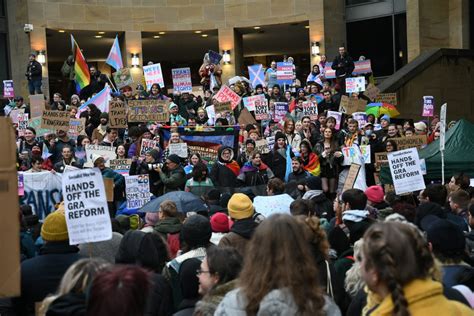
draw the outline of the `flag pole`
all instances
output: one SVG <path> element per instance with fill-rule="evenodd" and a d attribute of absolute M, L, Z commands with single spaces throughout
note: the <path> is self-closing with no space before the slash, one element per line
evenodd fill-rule
<path fill-rule="evenodd" d="M 109 82 L 113 88 L 117 93 L 119 92 L 115 86 L 112 82 L 107 74 L 105 74 Z"/>

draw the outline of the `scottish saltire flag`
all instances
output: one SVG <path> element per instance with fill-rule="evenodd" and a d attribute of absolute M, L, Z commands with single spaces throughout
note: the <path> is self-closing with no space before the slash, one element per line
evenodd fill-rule
<path fill-rule="evenodd" d="M 117 70 L 123 68 L 123 63 L 120 49 L 118 40 L 118 36 L 116 36 L 116 37 L 110 51 L 106 61 L 107 65 L 108 64 Z"/>
<path fill-rule="evenodd" d="M 71 36 L 71 41 L 75 49 L 74 55 L 75 55 L 74 69 L 75 73 L 75 80 L 80 87 L 82 89 L 90 84 L 90 75 L 88 66 L 84 57 L 77 43 L 74 39 L 72 35 Z"/>
<path fill-rule="evenodd" d="M 255 64 L 257 65 L 248 66 L 249 76 L 251 83 L 252 87 L 255 89 L 256 85 L 260 84 L 265 87 L 264 77 L 265 77 L 264 73 L 263 66 L 262 64 Z"/>
<path fill-rule="evenodd" d="M 103 112 L 109 112 L 109 102 L 111 99 L 111 91 L 110 87 L 107 83 L 104 88 L 99 92 L 79 107 L 78 111 L 75 118 L 79 118 L 81 113 L 85 111 L 86 111 L 88 105 L 91 104 L 95 104 L 100 111 Z"/>

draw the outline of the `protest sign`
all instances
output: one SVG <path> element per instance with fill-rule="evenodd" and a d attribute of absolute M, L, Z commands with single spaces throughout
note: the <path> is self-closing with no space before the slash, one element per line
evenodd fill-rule
<path fill-rule="evenodd" d="M 10 111 L 9 116 L 12 121 L 14 124 L 18 124 L 18 120 L 20 115 L 24 114 L 25 110 L 26 109 L 14 109 Z"/>
<path fill-rule="evenodd" d="M 24 136 L 24 132 L 28 126 L 29 120 L 28 121 L 29 114 L 27 113 L 22 113 L 17 116 L 18 122 L 17 131 L 18 129 L 18 136 Z"/>
<path fill-rule="evenodd" d="M 105 161 L 105 166 L 108 167 L 110 166 L 110 160 L 115 159 L 116 157 L 116 147 L 108 146 L 103 146 L 90 144 L 85 146 L 85 148 L 87 160 L 85 164 L 84 163 L 84 167 L 89 167 L 89 168 L 93 167 L 92 158 L 93 160 L 93 155 L 97 155 L 102 157 Z"/>
<path fill-rule="evenodd" d="M 318 118 L 318 108 L 316 103 L 310 101 L 306 101 L 304 102 L 303 103 L 303 115 L 305 116 L 309 116 L 311 120 L 317 120 Z"/>
<path fill-rule="evenodd" d="M 144 78 L 145 78 L 146 86 L 147 90 L 150 90 L 152 85 L 155 83 L 159 84 L 160 88 L 164 88 L 164 83 L 162 71 L 160 62 L 159 63 L 151 65 L 143 66 Z"/>
<path fill-rule="evenodd" d="M 126 106 L 124 102 L 120 100 L 113 100 L 109 102 L 109 126 L 113 128 L 127 128 L 127 111 Z"/>
<path fill-rule="evenodd" d="M 397 98 L 397 93 L 381 93 L 376 97 L 375 102 L 386 103 L 393 105 L 398 105 Z"/>
<path fill-rule="evenodd" d="M 364 112 L 355 112 L 351 114 L 354 120 L 355 119 L 358 123 L 359 128 L 363 128 L 367 122 L 367 114 Z"/>
<path fill-rule="evenodd" d="M 360 92 L 365 91 L 365 77 L 361 76 L 362 77 L 353 77 L 347 78 L 345 79 L 346 87 L 346 91 L 347 93 Z"/>
<path fill-rule="evenodd" d="M 112 239 L 112 227 L 107 203 L 107 199 L 101 172 L 98 168 L 92 169 L 81 169 L 63 174 L 62 190 L 64 201 L 64 207 L 70 245 L 74 245 L 91 242 L 96 242 L 108 240 Z"/>
<path fill-rule="evenodd" d="M 219 90 L 214 97 L 214 99 L 222 103 L 229 101 L 230 101 L 232 106 L 232 110 L 239 105 L 240 101 L 241 101 L 241 97 L 232 90 L 232 89 L 225 85 L 221 85 L 223 86 Z"/>
<path fill-rule="evenodd" d="M 24 194 L 20 200 L 20 204 L 27 204 L 31 206 L 33 213 L 37 215 L 40 220 L 44 219 L 49 213 L 55 210 L 55 204 L 59 203 L 62 199 L 61 188 L 62 178 L 62 174 L 58 173 L 52 173 L 48 171 L 41 172 L 28 173 L 28 172 L 23 173 L 24 185 Z"/>
<path fill-rule="evenodd" d="M 40 117 L 36 117 L 29 120 L 28 126 L 34 128 L 36 131 L 36 136 L 38 137 L 43 136 L 47 134 L 51 134 L 55 133 L 55 131 L 51 129 L 47 129 L 41 128 L 41 117 L 39 116 Z"/>
<path fill-rule="evenodd" d="M 153 149 L 159 147 L 159 145 L 158 141 L 143 138 L 141 144 L 140 156 L 143 157 Z"/>
<path fill-rule="evenodd" d="M 69 125 L 68 136 L 74 139 L 77 139 L 78 136 L 84 133 L 85 129 L 85 118 L 76 119 L 74 118 L 70 118 Z"/>
<path fill-rule="evenodd" d="M 440 151 L 444 151 L 445 149 L 445 145 L 446 125 L 447 105 L 447 103 L 446 103 L 441 106 L 440 117 Z"/>
<path fill-rule="evenodd" d="M 360 156 L 362 156 L 364 163 L 367 164 L 371 163 L 371 149 L 370 145 L 365 145 L 357 146 L 355 145 L 351 147 L 343 147 L 341 151 L 342 151 L 344 158 L 344 160 L 342 164 L 346 166 L 350 165 L 353 163 L 359 163 L 360 159 Z"/>
<path fill-rule="evenodd" d="M 23 173 L 18 173 L 18 196 L 23 196 L 24 194 L 24 180 Z"/>
<path fill-rule="evenodd" d="M 407 148 L 417 147 L 415 148 L 420 149 L 423 147 L 427 144 L 427 136 L 425 135 L 415 135 L 413 136 L 407 137 L 403 137 L 391 138 L 397 145 L 398 150 L 409 149 Z"/>
<path fill-rule="evenodd" d="M 251 85 L 254 89 L 258 84 L 260 84 L 265 87 L 265 76 L 263 66 L 262 64 L 255 64 L 257 65 L 248 66 L 249 77 L 251 84 Z"/>
<path fill-rule="evenodd" d="M 44 109 L 45 102 L 43 94 L 37 94 L 35 95 L 29 95 L 31 120 L 32 119 L 37 117 L 41 117 L 42 113 Z"/>
<path fill-rule="evenodd" d="M 6 98 L 14 98 L 14 85 L 13 80 L 3 80 L 3 97 Z"/>
<path fill-rule="evenodd" d="M 375 167 L 376 171 L 380 171 L 381 166 L 389 164 L 388 163 L 387 152 L 377 152 L 373 155 L 375 155 Z"/>
<path fill-rule="evenodd" d="M 285 119 L 286 115 L 288 112 L 288 103 L 286 102 L 275 102 L 274 105 L 275 110 L 274 111 L 274 120 L 275 122 L 279 122 Z"/>
<path fill-rule="evenodd" d="M 275 136 L 271 136 L 264 138 L 267 140 L 268 144 L 269 151 L 272 151 L 274 149 L 275 141 Z"/>
<path fill-rule="evenodd" d="M 42 110 L 41 125 L 42 128 L 58 130 L 62 130 L 67 132 L 69 129 L 69 123 L 70 115 L 68 111 Z"/>
<path fill-rule="evenodd" d="M 130 70 L 129 68 L 122 68 L 111 74 L 113 75 L 114 81 L 118 89 L 120 89 L 126 86 L 131 86 L 133 83 L 133 79 L 131 75 Z"/>
<path fill-rule="evenodd" d="M 129 174 L 130 166 L 131 168 L 132 159 L 113 159 L 109 161 L 110 164 L 110 168 L 116 172 L 121 174 L 123 175 L 127 175 Z"/>
<path fill-rule="evenodd" d="M 417 150 L 414 147 L 409 149 L 388 153 L 387 155 L 391 174 L 396 194 L 403 194 L 425 189 L 425 184 L 421 170 L 419 158 Z"/>
<path fill-rule="evenodd" d="M 361 165 L 355 163 L 351 163 L 350 166 L 347 176 L 344 183 L 343 190 L 342 189 L 343 192 L 349 189 L 351 189 L 353 188 L 358 176 L 359 172 L 361 168 Z"/>
<path fill-rule="evenodd" d="M 143 175 L 128 176 L 125 178 L 126 182 L 126 189 L 127 209 L 138 209 L 150 201 L 149 174 Z"/>
<path fill-rule="evenodd" d="M 268 100 L 265 99 L 265 100 L 255 102 L 255 112 L 254 110 L 256 120 L 269 120 L 270 118 L 269 110 L 268 105 Z"/>
<path fill-rule="evenodd" d="M 252 124 L 256 124 L 257 123 L 256 121 L 249 111 L 245 108 L 243 108 L 240 113 L 238 120 L 238 123 L 242 125 Z"/>
<path fill-rule="evenodd" d="M 355 112 L 364 112 L 367 104 L 367 101 L 362 99 L 359 99 L 349 98 L 349 102 L 346 108 L 346 114 L 351 114 Z"/>
<path fill-rule="evenodd" d="M 277 62 L 277 80 L 278 84 L 283 85 L 288 85 L 292 84 L 295 77 L 294 70 L 294 64 L 289 62 Z"/>
<path fill-rule="evenodd" d="M 336 121 L 335 129 L 338 130 L 340 129 L 341 124 L 342 114 L 341 112 L 331 111 L 327 111 L 327 117 L 334 117 Z"/>
<path fill-rule="evenodd" d="M 211 126 L 215 124 L 216 115 L 215 112 L 214 105 L 212 105 L 205 108 L 207 115 L 209 119 L 207 124 Z"/>
<path fill-rule="evenodd" d="M 223 57 L 223 56 L 216 52 L 212 50 L 209 50 L 208 53 L 209 59 L 211 63 L 216 65 L 219 64 Z"/>
<path fill-rule="evenodd" d="M 172 73 L 173 91 L 176 92 L 192 92 L 191 69 L 188 67 L 184 68 L 178 68 L 172 69 Z"/>
<path fill-rule="evenodd" d="M 263 94 L 259 94 L 261 95 L 257 95 L 246 97 L 243 98 L 243 103 L 246 108 L 250 111 L 255 111 L 255 104 L 256 102 L 261 103 L 267 100 Z"/>
<path fill-rule="evenodd" d="M 268 145 L 268 143 L 267 139 L 260 139 L 255 142 L 255 151 L 262 154 L 266 154 L 270 152 Z"/>
<path fill-rule="evenodd" d="M 175 154 L 182 158 L 188 158 L 188 148 L 187 144 L 183 142 L 184 143 L 170 143 L 168 149 L 169 147 L 169 154 Z"/>
<path fill-rule="evenodd" d="M 340 103 L 339 112 L 343 113 L 347 113 L 347 108 L 349 105 L 349 97 L 345 95 L 342 95 L 341 98 Z"/>
<path fill-rule="evenodd" d="M 375 100 L 379 93 L 380 93 L 380 89 L 376 87 L 376 86 L 371 83 L 369 83 L 364 93 L 370 100 Z"/>
<path fill-rule="evenodd" d="M 169 122 L 169 116 L 168 107 L 169 101 L 163 100 L 133 100 L 128 102 L 128 122 Z"/>
<path fill-rule="evenodd" d="M 231 113 L 232 111 L 232 106 L 230 101 L 225 101 L 227 102 L 216 102 L 214 105 L 215 114 L 220 114 L 224 116 L 225 116 L 226 113 Z"/>
<path fill-rule="evenodd" d="M 295 200 L 291 196 L 285 193 L 286 194 L 281 194 L 269 196 L 256 196 L 254 199 L 253 204 L 255 211 L 261 214 L 266 217 L 267 217 L 273 214 L 279 213 L 286 214 L 290 214 L 290 204 Z"/>
<path fill-rule="evenodd" d="M 114 182 L 113 178 L 103 178 L 105 191 L 106 193 L 107 202 L 113 202 L 114 200 Z"/>
<path fill-rule="evenodd" d="M 432 96 L 423 96 L 423 107 L 422 116 L 425 117 L 433 117 L 434 115 L 434 97 Z"/>

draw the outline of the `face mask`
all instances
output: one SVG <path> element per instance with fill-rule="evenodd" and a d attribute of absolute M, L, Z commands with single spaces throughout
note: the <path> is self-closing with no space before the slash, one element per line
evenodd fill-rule
<path fill-rule="evenodd" d="M 365 133 L 366 136 L 371 136 L 372 134 L 372 130 L 368 129 L 370 130 L 366 130 Z"/>

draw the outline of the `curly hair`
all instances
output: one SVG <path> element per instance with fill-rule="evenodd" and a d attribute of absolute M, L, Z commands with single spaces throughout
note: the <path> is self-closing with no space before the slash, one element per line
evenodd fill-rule
<path fill-rule="evenodd" d="M 326 234 L 324 230 L 321 226 L 320 220 L 318 217 L 314 216 L 299 215 L 294 217 L 300 225 L 302 230 L 303 235 L 306 240 L 311 246 L 312 250 L 319 253 L 327 260 L 329 259 L 329 252 L 330 246 Z"/>
<path fill-rule="evenodd" d="M 380 281 L 386 285 L 391 294 L 394 308 L 393 315 L 398 316 L 409 316 L 408 303 L 403 291 L 403 287 L 414 279 L 424 279 L 431 275 L 434 267 L 434 260 L 426 242 L 418 229 L 410 225 L 399 222 L 383 222 L 372 225 L 365 233 L 362 248 L 364 263 L 361 268 L 366 271 L 374 269 Z M 398 259 L 403 257 L 403 261 Z"/>

